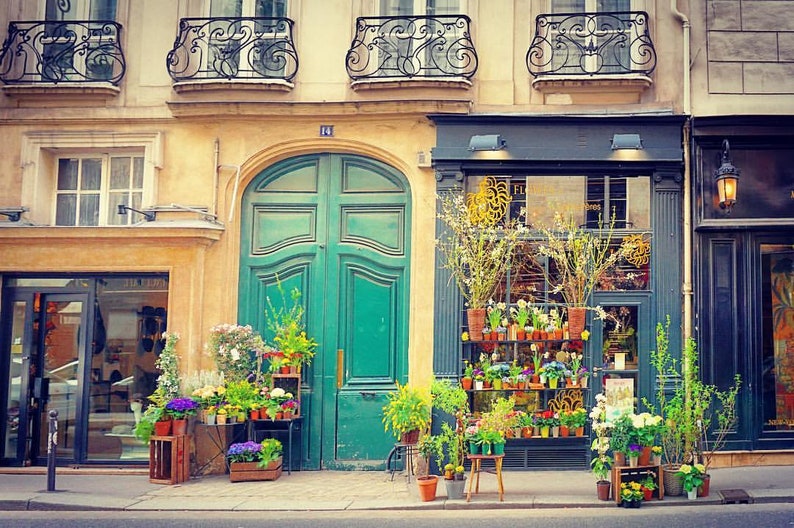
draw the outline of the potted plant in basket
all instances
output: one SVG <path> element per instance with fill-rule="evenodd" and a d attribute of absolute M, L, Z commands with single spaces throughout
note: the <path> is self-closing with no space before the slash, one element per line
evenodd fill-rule
<path fill-rule="evenodd" d="M 424 392 L 407 384 L 403 385 L 397 382 L 396 390 L 387 394 L 387 403 L 382 409 L 383 413 L 382 420 L 385 432 L 391 431 L 402 443 L 415 444 L 418 440 L 419 434 L 427 428 L 431 421 L 430 397 Z"/>
<path fill-rule="evenodd" d="M 477 201 L 477 195 L 470 194 L 467 200 L 458 192 L 439 195 L 439 217 L 445 228 L 438 238 L 437 243 L 442 267 L 449 270 L 451 277 L 456 283 L 467 304 L 467 319 L 471 341 L 481 340 L 487 301 L 492 298 L 506 273 L 515 264 L 517 243 L 527 229 L 519 219 L 503 220 L 507 216 L 501 208 L 506 208 L 510 200 L 506 184 L 488 176 L 481 185 L 483 192 L 488 192 L 486 186 L 505 200 Z"/>

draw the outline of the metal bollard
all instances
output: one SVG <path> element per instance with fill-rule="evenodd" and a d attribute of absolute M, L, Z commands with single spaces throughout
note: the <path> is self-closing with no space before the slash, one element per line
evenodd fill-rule
<path fill-rule="evenodd" d="M 57 410 L 50 410 L 48 414 L 49 418 L 48 425 L 48 450 L 47 471 L 47 491 L 55 491 L 56 461 L 57 448 L 58 412 Z"/>

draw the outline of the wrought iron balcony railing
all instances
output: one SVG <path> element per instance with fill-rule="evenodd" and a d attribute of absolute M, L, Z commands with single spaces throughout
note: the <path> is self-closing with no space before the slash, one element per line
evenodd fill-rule
<path fill-rule="evenodd" d="M 286 18 L 247 17 L 218 17 L 214 18 L 185 18 L 180 20 L 179 31 L 172 50 L 167 54 L 167 68 L 172 79 L 176 82 L 195 80 L 223 79 L 230 80 L 255 79 L 278 79 L 290 82 L 298 72 L 298 55 L 293 39 L 293 20 Z"/>
<path fill-rule="evenodd" d="M 120 44 L 121 25 L 114 21 L 31 21 L 10 23 L 7 37 L 0 52 L 0 79 L 7 84 L 38 83 L 98 82 L 118 84 L 124 76 L 126 67 L 124 54 Z"/>
<path fill-rule="evenodd" d="M 474 75 L 479 64 L 476 50 L 470 36 L 470 19 L 462 14 L 442 16 L 360 17 L 356 23 L 356 33 L 346 57 L 347 74 L 354 80 L 369 79 L 381 79 L 400 80 L 420 78 L 432 79 L 461 77 L 468 79 Z"/>
<path fill-rule="evenodd" d="M 649 30 L 647 12 L 631 12 L 570 13 L 560 14 L 542 14 L 537 17 L 534 37 L 526 57 L 526 63 L 530 73 L 534 76 L 589 75 L 640 74 L 648 75 L 654 70 L 656 63 L 656 54 Z"/>

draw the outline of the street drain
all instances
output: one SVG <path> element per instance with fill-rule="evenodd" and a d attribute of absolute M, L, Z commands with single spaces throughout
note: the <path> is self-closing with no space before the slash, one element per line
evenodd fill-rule
<path fill-rule="evenodd" d="M 749 496 L 745 490 L 741 489 L 730 489 L 726 490 L 720 490 L 719 492 L 722 497 L 722 504 L 737 504 L 741 503 L 748 504 L 753 503 L 753 499 Z"/>

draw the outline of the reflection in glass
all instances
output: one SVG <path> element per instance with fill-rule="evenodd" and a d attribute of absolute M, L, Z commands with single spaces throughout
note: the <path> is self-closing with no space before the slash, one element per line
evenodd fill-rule
<path fill-rule="evenodd" d="M 791 245 L 769 245 L 765 244 L 761 246 L 762 260 L 763 322 L 762 389 L 764 427 L 768 430 L 790 430 L 794 425 L 794 250 Z"/>

